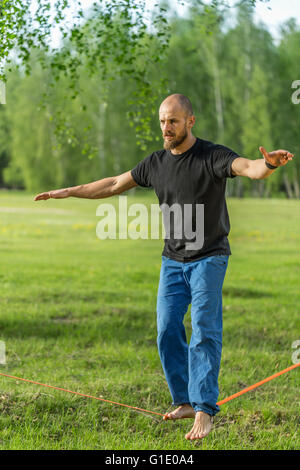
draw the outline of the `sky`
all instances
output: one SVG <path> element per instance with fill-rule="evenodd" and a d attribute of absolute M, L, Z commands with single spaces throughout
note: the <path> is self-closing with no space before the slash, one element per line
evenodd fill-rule
<path fill-rule="evenodd" d="M 292 17 L 296 18 L 298 24 L 300 25 L 300 0 L 270 0 L 268 1 L 264 0 L 262 1 L 257 1 L 254 17 L 256 22 L 262 21 L 266 25 L 276 41 L 279 37 L 279 26 L 285 21 Z M 178 0 L 169 0 L 172 6 L 176 4 L 176 9 L 179 15 L 183 15 L 187 7 L 180 6 Z M 59 34 L 54 29 L 54 33 L 52 36 L 52 47 L 57 47 L 59 43 Z M 89 7 L 93 4 L 94 0 L 81 0 L 81 4 L 84 9 Z M 147 7 L 150 8 L 157 3 L 157 0 L 146 0 Z M 229 4 L 233 5 L 238 1 L 236 0 L 227 0 Z M 184 5 L 184 3 L 188 4 L 188 0 L 180 0 Z M 33 0 L 32 5 L 36 4 L 35 0 Z"/>
<path fill-rule="evenodd" d="M 255 8 L 256 12 L 256 17 L 261 19 L 265 22 L 274 25 L 276 25 L 287 19 L 291 17 L 296 17 L 300 21 L 300 4 L 299 0 L 270 0 L 268 3 L 258 2 Z"/>
<path fill-rule="evenodd" d="M 256 22 L 262 21 L 266 24 L 271 34 L 276 38 L 279 36 L 279 25 L 292 17 L 296 18 L 298 24 L 300 24 L 300 0 L 270 0 L 268 3 L 258 2 L 255 8 L 255 15 L 254 15 Z"/>
<path fill-rule="evenodd" d="M 298 24 L 300 25 L 300 0 L 271 0 L 267 1 L 265 0 L 263 1 L 257 1 L 254 17 L 257 23 L 261 21 L 266 24 L 270 32 L 274 36 L 275 40 L 279 35 L 279 26 L 288 19 L 293 17 L 296 18 Z M 179 14 L 184 14 L 185 8 L 184 6 L 180 7 L 176 7 Z M 235 4 L 238 0 L 228 0 L 228 3 L 231 5 Z M 156 3 L 155 0 L 146 0 L 149 5 Z"/>

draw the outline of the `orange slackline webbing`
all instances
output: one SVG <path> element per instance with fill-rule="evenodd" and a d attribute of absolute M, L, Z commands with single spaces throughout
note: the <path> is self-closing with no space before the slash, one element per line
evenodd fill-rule
<path fill-rule="evenodd" d="M 18 377 L 9 375 L 7 374 L 0 373 L 0 375 L 18 380 L 20 380 L 38 385 L 44 386 L 50 388 L 59 390 L 77 395 L 102 401 L 122 406 L 134 409 L 134 410 L 139 411 L 150 413 L 162 416 L 164 416 L 164 414 L 159 413 L 136 407 L 133 406 L 120 403 L 94 396 L 85 394 L 79 392 L 75 392 L 70 390 L 54 386 L 45 384 L 31 380 Z"/>
<path fill-rule="evenodd" d="M 134 410 L 153 414 L 161 416 L 165 416 L 165 414 L 160 413 L 124 404 L 94 396 L 73 391 L 59 387 L 46 384 L 27 379 L 22 378 L 2 373 L 0 375 L 6 377 L 27 382 L 46 387 L 70 393 L 88 398 L 90 398 L 117 405 L 126 407 Z M 218 402 L 217 405 L 221 405 L 249 391 L 254 389 L 267 382 L 272 380 L 281 375 L 290 371 L 295 368 L 300 366 L 300 362 L 296 364 L 276 373 L 271 376 L 248 387 Z"/>
<path fill-rule="evenodd" d="M 221 405 L 245 393 L 256 388 L 265 383 L 270 381 L 283 374 L 290 371 L 295 368 L 300 366 L 300 362 L 296 364 L 276 373 L 271 376 L 252 385 L 222 400 L 216 404 Z"/>

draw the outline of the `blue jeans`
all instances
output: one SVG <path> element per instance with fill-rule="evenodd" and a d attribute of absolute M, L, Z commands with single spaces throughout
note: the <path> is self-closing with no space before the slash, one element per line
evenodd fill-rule
<path fill-rule="evenodd" d="M 206 257 L 196 261 L 184 263 L 162 256 L 162 261 L 157 299 L 157 328 L 158 332 L 157 341 L 160 358 L 173 401 L 172 405 L 190 404 L 197 411 L 203 411 L 213 416 L 220 410 L 216 403 L 219 395 L 218 382 L 222 345 L 222 287 L 228 263 L 229 255 L 215 255 Z M 188 346 L 183 319 L 191 303 L 192 336 Z"/>

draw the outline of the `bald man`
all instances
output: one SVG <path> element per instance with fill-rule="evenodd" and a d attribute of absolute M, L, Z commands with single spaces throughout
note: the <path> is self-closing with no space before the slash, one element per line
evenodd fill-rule
<path fill-rule="evenodd" d="M 212 417 L 220 410 L 217 404 L 218 394 L 218 381 L 222 344 L 222 287 L 231 251 L 228 241 L 230 226 L 225 197 L 226 179 L 241 176 L 253 179 L 263 179 L 268 177 L 280 166 L 286 165 L 295 156 L 285 150 L 279 150 L 269 153 L 260 146 L 263 158 L 255 160 L 240 157 L 229 148 L 195 137 L 192 132 L 195 118 L 190 100 L 182 94 L 172 94 L 163 101 L 159 109 L 159 119 L 165 148 L 151 154 L 138 163 L 133 169 L 122 174 L 86 184 L 42 193 L 36 196 L 35 200 L 72 197 L 95 199 L 117 195 L 136 186 L 154 188 L 161 207 L 179 207 L 183 218 L 174 217 L 168 228 L 168 236 L 165 240 L 163 252 L 157 299 L 157 341 L 159 354 L 175 410 L 165 415 L 164 420 L 191 418 L 195 420 L 192 428 L 185 436 L 188 440 L 200 439 L 206 436 L 212 428 Z M 192 205 L 192 228 L 198 227 L 197 208 L 204 207 L 202 243 L 197 243 L 183 233 L 179 238 L 178 224 L 184 224 L 185 205 Z M 191 306 L 192 336 L 188 345 L 183 320 L 190 304 Z M 193 236 L 196 241 L 198 230 Z"/>

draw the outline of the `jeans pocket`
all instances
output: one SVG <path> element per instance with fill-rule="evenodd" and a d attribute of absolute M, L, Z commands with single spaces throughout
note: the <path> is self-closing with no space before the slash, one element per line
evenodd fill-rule
<path fill-rule="evenodd" d="M 216 255 L 213 257 L 213 261 L 214 261 L 218 264 L 225 266 L 228 264 L 228 260 L 229 256 L 227 255 Z"/>

